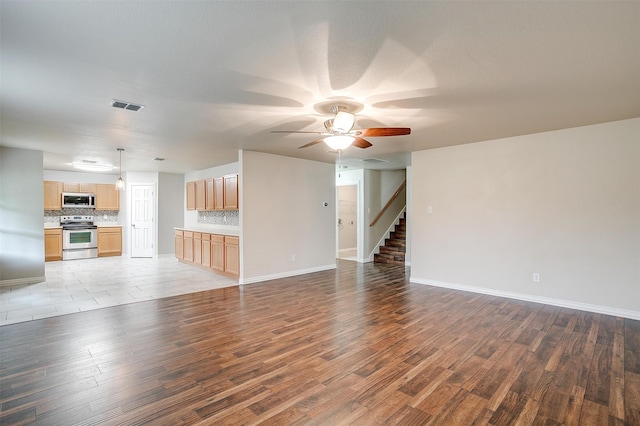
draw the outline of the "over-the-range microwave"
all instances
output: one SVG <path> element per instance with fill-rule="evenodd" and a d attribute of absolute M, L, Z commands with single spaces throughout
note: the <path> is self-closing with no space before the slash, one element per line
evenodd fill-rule
<path fill-rule="evenodd" d="M 62 193 L 62 208 L 95 208 L 95 194 L 85 193 Z"/>

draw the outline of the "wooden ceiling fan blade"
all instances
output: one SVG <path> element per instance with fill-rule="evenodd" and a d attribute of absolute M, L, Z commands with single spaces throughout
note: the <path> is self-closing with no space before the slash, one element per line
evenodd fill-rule
<path fill-rule="evenodd" d="M 409 135 L 411 132 L 411 128 L 390 127 L 385 128 L 375 128 L 361 129 L 360 132 L 361 132 L 360 136 L 367 137 L 397 136 L 405 135 Z"/>
<path fill-rule="evenodd" d="M 352 146 L 354 146 L 360 148 L 367 148 L 372 146 L 372 144 L 366 140 L 362 138 L 358 137 L 357 136 L 352 144 Z"/>
<path fill-rule="evenodd" d="M 311 142 L 299 147 L 298 149 L 304 148 L 312 146 L 321 142 L 323 142 L 324 138 L 322 138 Z"/>

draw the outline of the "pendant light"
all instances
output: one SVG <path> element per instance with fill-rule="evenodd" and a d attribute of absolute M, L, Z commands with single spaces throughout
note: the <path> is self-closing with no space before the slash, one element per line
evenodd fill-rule
<path fill-rule="evenodd" d="M 122 177 L 122 152 L 125 149 L 121 148 L 117 148 L 120 154 L 120 166 L 119 177 L 115 185 L 117 191 L 118 190 L 124 190 L 125 188 L 125 183 Z"/>

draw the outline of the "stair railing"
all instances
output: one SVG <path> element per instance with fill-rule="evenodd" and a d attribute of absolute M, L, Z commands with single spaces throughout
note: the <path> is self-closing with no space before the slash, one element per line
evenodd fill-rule
<path fill-rule="evenodd" d="M 381 217 L 399 195 L 401 192 L 406 186 L 406 181 L 405 179 L 396 191 L 382 209 L 376 216 L 370 224 L 370 227 L 374 226 Z"/>

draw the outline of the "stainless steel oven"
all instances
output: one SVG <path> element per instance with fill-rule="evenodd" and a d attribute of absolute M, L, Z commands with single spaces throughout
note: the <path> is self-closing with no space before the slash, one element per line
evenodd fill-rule
<path fill-rule="evenodd" d="M 60 220 L 62 226 L 63 242 L 63 260 L 67 260 L 91 258 L 97 257 L 97 227 L 93 222 L 93 216 L 62 216 Z"/>

